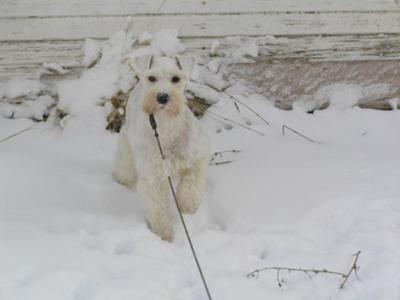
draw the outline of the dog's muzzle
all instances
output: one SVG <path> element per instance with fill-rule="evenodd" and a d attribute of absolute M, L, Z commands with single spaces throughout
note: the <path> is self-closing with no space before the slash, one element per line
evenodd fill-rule
<path fill-rule="evenodd" d="M 157 101 L 161 104 L 165 104 L 167 103 L 169 99 L 169 95 L 165 93 L 158 93 L 157 96 Z"/>

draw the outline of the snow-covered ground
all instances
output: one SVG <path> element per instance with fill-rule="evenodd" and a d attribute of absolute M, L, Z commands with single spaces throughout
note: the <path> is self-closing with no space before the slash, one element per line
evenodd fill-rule
<path fill-rule="evenodd" d="M 206 196 L 199 212 L 193 216 L 185 216 L 214 299 L 282 299 L 395 300 L 400 298 L 400 133 L 400 110 L 386 112 L 350 108 L 360 97 L 357 87 L 345 84 L 329 87 L 325 98 L 331 103 L 328 109 L 310 114 L 304 112 L 310 104 L 301 105 L 289 112 L 276 109 L 269 100 L 248 90 L 241 83 L 225 82 L 220 72 L 222 60 L 214 59 L 198 63 L 188 88 L 193 94 L 215 103 L 201 120 L 210 137 L 213 152 L 231 150 L 217 157 L 213 162 L 233 161 L 227 164 L 210 166 Z M 173 243 L 163 242 L 146 228 L 142 204 L 135 192 L 114 182 L 111 177 L 113 154 L 118 134 L 106 132 L 106 116 L 110 111 L 110 105 L 99 106 L 119 91 L 128 91 L 134 83 L 134 75 L 123 59 L 135 43 L 149 43 L 137 48 L 133 54 L 139 56 L 155 49 L 162 53 L 175 54 L 184 51 L 175 30 L 152 36 L 145 34 L 136 39 L 122 31 L 103 43 L 87 40 L 83 65 L 92 66 L 78 79 L 64 80 L 51 89 L 36 82 L 15 80 L 0 85 L 0 140 L 33 124 L 24 117 L 40 120 L 56 107 L 68 114 L 59 125 L 52 114 L 47 122 L 37 123 L 30 130 L 0 143 L 0 300 L 125 300 L 202 300 L 206 297 L 179 220 L 175 213 L 175 239 Z M 247 278 L 246 274 L 258 268 L 272 266 L 315 268 L 346 272 L 351 268 L 354 252 L 362 251 L 359 261 L 359 281 L 352 275 L 345 288 L 340 290 L 340 278 L 321 274 L 309 279 L 306 274 L 281 272 L 279 276 L 287 282 L 279 288 L 275 272 L 262 272 L 258 278 Z M 225 94 L 216 91 L 228 86 L 227 93 L 233 94 L 249 105 L 270 122 L 270 127 L 240 104 L 235 105 Z M 244 55 L 258 55 L 250 44 L 228 59 L 237 59 Z M 284 124 L 312 138 L 313 143 L 287 130 L 282 136 L 281 129 Z M 227 117 L 260 133 L 221 120 L 218 115 Z M 25 100 L 20 106 L 4 99 Z M 63 71 L 55 64 L 46 67 Z"/>
<path fill-rule="evenodd" d="M 212 141 L 212 151 L 235 149 L 242 151 L 218 157 L 219 161 L 233 159 L 232 163 L 219 166 L 210 166 L 206 198 L 199 212 L 186 218 L 214 299 L 297 299 L 321 299 L 394 300 L 400 298 L 400 133 L 400 113 L 334 107 L 308 115 L 299 109 L 288 112 L 276 109 L 260 96 L 252 95 L 245 100 L 272 124 L 270 128 L 241 106 L 239 114 L 231 101 L 223 99 L 210 110 L 232 118 L 265 134 L 261 136 L 248 130 L 216 121 L 210 113 L 201 119 Z M 148 230 L 144 222 L 142 205 L 135 192 L 114 182 L 111 177 L 113 153 L 117 135 L 105 131 L 105 112 L 103 107 L 93 107 L 67 120 L 63 129 L 41 122 L 33 129 L 0 144 L 0 299 L 42 300 L 131 299 L 149 300 L 206 299 L 203 289 L 180 224 L 175 214 L 176 237 L 173 243 L 163 242 Z M 339 290 L 340 278 L 316 274 L 312 280 L 304 274 L 280 272 L 286 283 L 279 289 L 275 273 L 261 273 L 258 279 L 245 277 L 248 272 L 264 266 L 280 266 L 324 268 L 345 272 L 350 268 L 354 252 L 362 251 L 359 262 L 359 282 L 353 275 L 344 289 Z M 31 125 L 26 119 L 10 120 L 0 117 L 0 139 Z M 281 135 L 281 124 L 287 125 L 316 140 L 312 143 L 288 131 Z"/>

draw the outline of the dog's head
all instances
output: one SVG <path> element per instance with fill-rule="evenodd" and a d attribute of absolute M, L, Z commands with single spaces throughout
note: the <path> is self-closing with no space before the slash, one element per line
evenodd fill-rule
<path fill-rule="evenodd" d="M 144 89 L 144 96 L 142 100 L 141 107 L 146 114 L 165 114 L 171 117 L 177 117 L 183 109 L 186 104 L 186 99 L 184 95 L 185 86 L 191 71 L 192 66 L 188 63 L 184 64 L 178 57 L 163 57 L 153 55 L 145 59 L 145 63 L 141 65 L 136 61 L 134 68 L 139 77 Z"/>

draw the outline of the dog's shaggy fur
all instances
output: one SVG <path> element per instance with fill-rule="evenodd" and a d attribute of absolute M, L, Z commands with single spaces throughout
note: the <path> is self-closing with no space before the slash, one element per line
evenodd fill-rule
<path fill-rule="evenodd" d="M 147 67 L 143 69 L 135 67 L 140 79 L 139 83 L 132 93 L 128 101 L 126 121 L 121 131 L 115 158 L 115 165 L 114 178 L 119 182 L 130 187 L 135 187 L 144 200 L 149 228 L 164 240 L 172 241 L 173 237 L 173 228 L 170 213 L 170 191 L 167 178 L 169 175 L 178 180 L 177 189 L 177 199 L 180 210 L 184 213 L 195 213 L 199 207 L 205 182 L 205 170 L 208 163 L 208 143 L 199 123 L 187 106 L 184 90 L 189 71 L 176 59 L 164 57 L 153 57 L 147 61 Z M 166 159 L 162 160 L 154 133 L 149 122 L 149 114 L 154 114 L 158 127 L 159 137 Z M 166 94 L 170 97 L 167 103 L 162 104 L 156 99 L 159 94 Z"/>

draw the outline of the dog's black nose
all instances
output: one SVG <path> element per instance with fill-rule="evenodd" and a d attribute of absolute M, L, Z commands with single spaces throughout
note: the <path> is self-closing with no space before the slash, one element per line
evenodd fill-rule
<path fill-rule="evenodd" d="M 157 101 L 161 104 L 165 104 L 167 103 L 169 99 L 169 95 L 165 93 L 158 93 L 157 96 Z"/>

